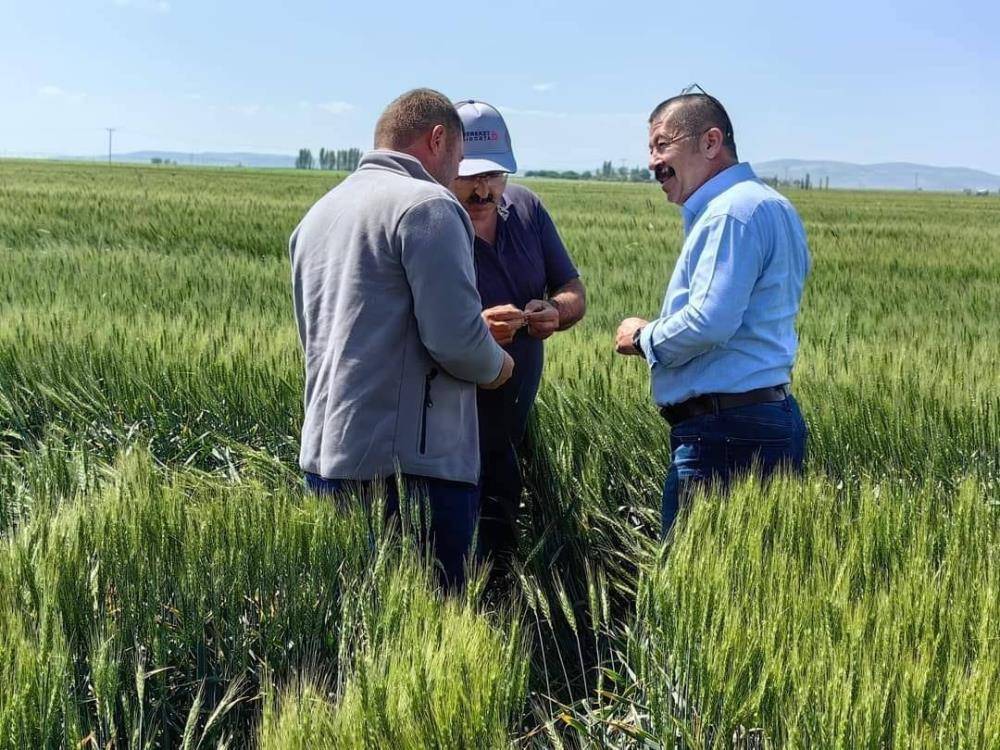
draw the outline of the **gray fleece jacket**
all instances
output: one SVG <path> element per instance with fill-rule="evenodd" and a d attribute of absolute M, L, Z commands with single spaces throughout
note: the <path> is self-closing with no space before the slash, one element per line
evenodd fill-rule
<path fill-rule="evenodd" d="M 300 467 L 322 477 L 364 480 L 402 473 L 473 483 L 479 481 L 479 461 L 476 384 L 492 382 L 500 373 L 504 354 L 483 323 L 472 255 L 473 228 L 466 213 L 450 192 L 434 180 L 414 157 L 387 150 L 376 150 L 363 157 L 356 171 L 312 206 L 290 238 L 294 307 L 305 358 L 305 416 L 301 438 Z"/>

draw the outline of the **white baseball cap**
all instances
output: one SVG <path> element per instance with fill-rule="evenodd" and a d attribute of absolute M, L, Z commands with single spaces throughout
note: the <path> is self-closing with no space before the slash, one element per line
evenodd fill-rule
<path fill-rule="evenodd" d="M 503 118 L 497 109 L 487 103 L 475 100 L 464 100 L 455 103 L 455 107 L 462 121 L 464 128 L 464 157 L 459 166 L 459 176 L 470 176 L 487 172 L 501 171 L 513 174 L 518 170 L 511 146 L 509 132 Z"/>

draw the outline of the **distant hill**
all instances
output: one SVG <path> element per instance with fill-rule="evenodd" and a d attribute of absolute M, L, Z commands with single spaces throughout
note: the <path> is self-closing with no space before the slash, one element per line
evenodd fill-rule
<path fill-rule="evenodd" d="M 777 177 L 782 180 L 803 180 L 808 172 L 812 185 L 817 186 L 828 177 L 830 188 L 913 190 L 916 186 L 923 190 L 942 191 L 954 191 L 987 189 L 993 192 L 1000 190 L 1000 176 L 978 170 L 962 167 L 940 167 L 900 162 L 872 164 L 865 165 L 833 161 L 816 161 L 792 159 L 782 159 L 752 164 L 754 169 L 760 177 Z"/>
<path fill-rule="evenodd" d="M 1000 176 L 983 171 L 962 167 L 941 167 L 901 162 L 866 164 L 818 160 L 780 159 L 752 164 L 760 177 L 777 177 L 782 180 L 803 180 L 808 172 L 813 186 L 818 186 L 828 177 L 830 188 L 912 190 L 916 187 L 933 191 L 954 191 L 987 189 L 991 192 L 1000 191 Z M 149 163 L 155 158 L 172 161 L 182 165 L 223 166 L 238 166 L 262 168 L 294 168 L 295 155 L 243 152 L 211 152 L 191 153 L 171 151 L 137 151 L 112 155 L 114 162 Z M 99 161 L 105 157 L 89 156 L 82 160 Z M 80 157 L 60 157 L 70 159 L 81 159 Z"/>

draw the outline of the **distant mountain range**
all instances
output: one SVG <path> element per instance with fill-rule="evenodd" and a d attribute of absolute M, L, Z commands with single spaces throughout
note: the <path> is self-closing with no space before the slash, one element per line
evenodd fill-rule
<path fill-rule="evenodd" d="M 834 161 L 783 159 L 752 164 L 760 177 L 777 177 L 782 180 L 804 180 L 808 173 L 812 185 L 818 187 L 828 178 L 830 188 L 863 189 L 883 189 L 947 191 L 978 190 L 1000 191 L 1000 176 L 982 171 L 963 167 L 940 167 L 900 162 L 869 164 L 865 165 Z M 139 151 L 127 153 L 115 154 L 112 159 L 117 162 L 149 163 L 154 159 L 168 160 L 183 165 L 220 166 L 239 166 L 257 168 L 294 168 L 296 158 L 294 155 L 242 152 L 213 152 L 189 153 L 170 151 Z M 101 157 L 83 157 L 87 162 Z"/>
<path fill-rule="evenodd" d="M 989 189 L 991 193 L 1000 190 L 1000 176 L 978 170 L 961 167 L 939 167 L 901 162 L 862 165 L 844 162 L 783 159 L 752 164 L 754 169 L 760 177 L 777 177 L 781 180 L 803 180 L 808 173 L 812 186 L 817 187 L 828 178 L 830 188 L 909 190 L 953 191 Z"/>

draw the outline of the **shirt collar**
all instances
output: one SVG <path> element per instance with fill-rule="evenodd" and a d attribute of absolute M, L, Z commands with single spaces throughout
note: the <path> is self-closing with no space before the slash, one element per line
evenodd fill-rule
<path fill-rule="evenodd" d="M 502 195 L 497 205 L 497 209 L 499 217 L 502 222 L 506 222 L 510 211 L 510 201 L 505 191 Z"/>
<path fill-rule="evenodd" d="M 743 162 L 729 167 L 715 175 L 698 188 L 682 205 L 682 211 L 685 234 L 689 231 L 697 218 L 710 201 L 738 183 L 749 180 L 755 180 L 756 176 L 749 163 Z"/>
<path fill-rule="evenodd" d="M 508 198 L 505 191 L 496 205 L 498 216 L 498 221 L 496 229 L 496 236 L 492 247 L 499 250 L 505 233 L 507 230 L 507 223 L 511 210 L 511 202 Z M 473 242 L 489 247 L 488 243 L 477 235 L 476 235 Z"/>
<path fill-rule="evenodd" d="M 376 149 L 365 154 L 359 162 L 358 169 L 380 168 L 408 175 L 414 178 L 438 184 L 436 180 L 430 175 L 417 158 L 407 154 L 387 149 Z"/>

